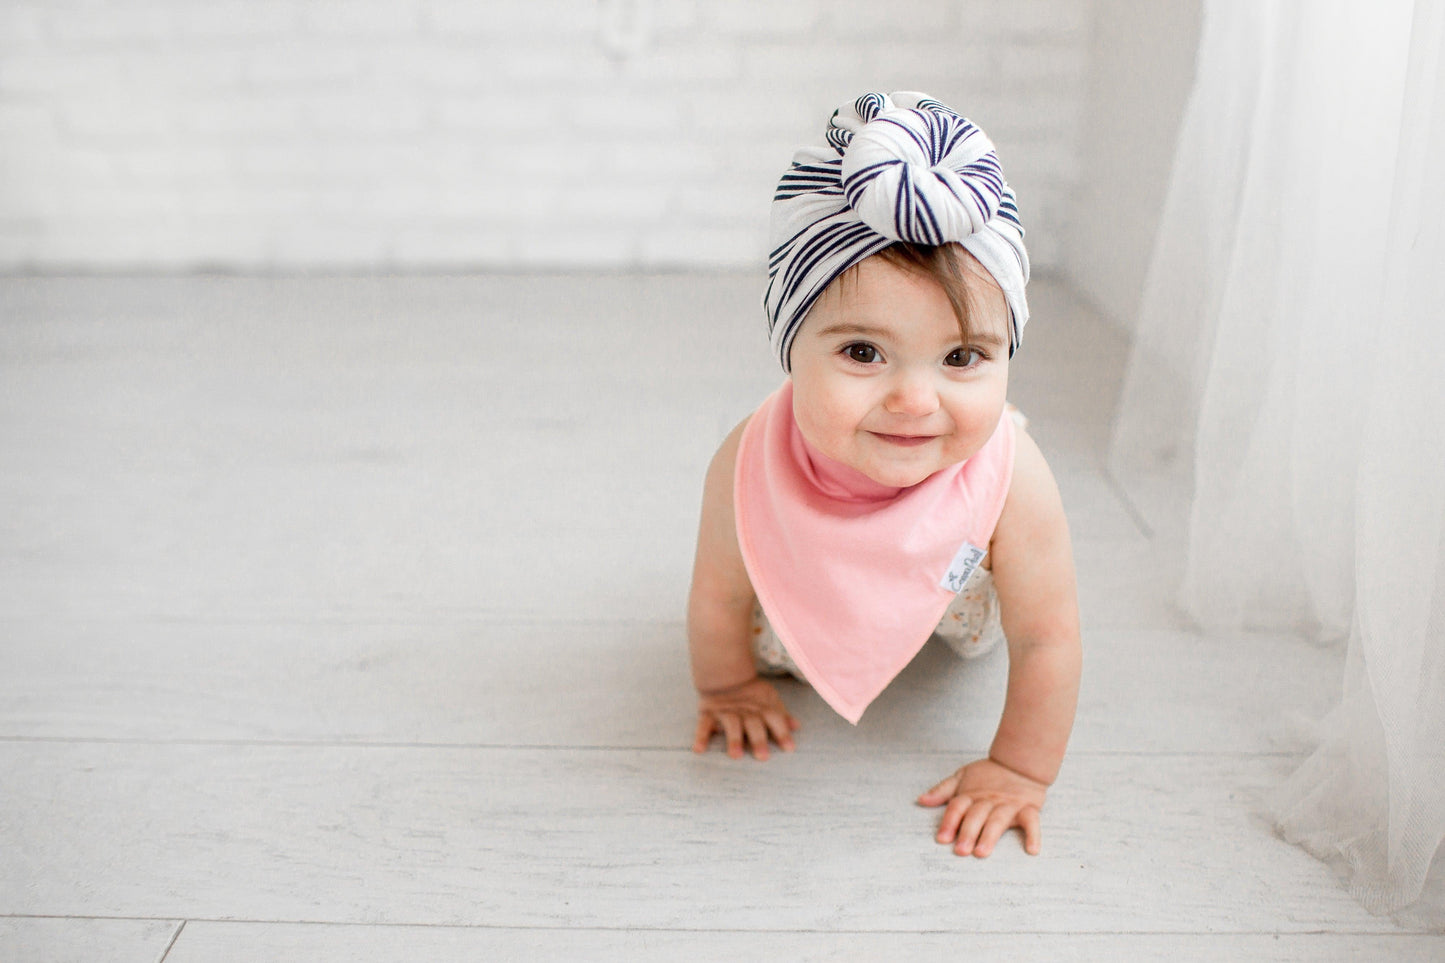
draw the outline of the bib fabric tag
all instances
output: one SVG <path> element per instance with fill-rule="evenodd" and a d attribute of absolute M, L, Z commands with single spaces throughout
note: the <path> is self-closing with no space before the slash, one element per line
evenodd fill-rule
<path fill-rule="evenodd" d="M 986 550 L 965 542 L 954 557 L 944 577 L 939 586 L 955 593 L 960 592 L 969 578 L 973 573 L 986 555 Z"/>

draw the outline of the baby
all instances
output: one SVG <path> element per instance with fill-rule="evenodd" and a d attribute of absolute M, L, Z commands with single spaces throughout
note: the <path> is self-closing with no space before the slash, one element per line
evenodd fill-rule
<path fill-rule="evenodd" d="M 708 469 L 688 614 L 689 647 L 700 708 L 694 750 L 702 753 L 719 732 L 731 757 L 768 758 L 770 741 L 791 752 L 798 724 L 764 674 L 790 673 L 806 681 L 851 723 L 936 632 L 966 657 L 1006 637 L 1010 663 L 1005 707 L 987 758 L 970 762 L 917 798 L 923 806 L 946 806 L 935 837 L 961 855 L 988 856 L 1004 833 L 1018 825 L 1030 855 L 1040 851 L 1040 809 L 1060 767 L 1075 713 L 1081 658 L 1074 571 L 1066 519 L 1049 466 L 1006 405 L 1009 363 L 1027 319 L 1028 262 L 1016 207 L 989 139 L 972 123 L 922 93 L 867 94 L 833 113 L 824 146 L 800 149 L 774 195 L 767 311 L 772 345 L 788 379 L 724 440 Z"/>

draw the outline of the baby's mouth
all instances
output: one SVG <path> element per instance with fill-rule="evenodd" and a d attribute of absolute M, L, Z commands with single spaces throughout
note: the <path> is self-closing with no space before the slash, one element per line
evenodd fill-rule
<path fill-rule="evenodd" d="M 872 434 L 886 442 L 903 447 L 918 447 L 931 441 L 937 436 L 925 435 L 911 436 L 895 435 L 873 432 Z"/>

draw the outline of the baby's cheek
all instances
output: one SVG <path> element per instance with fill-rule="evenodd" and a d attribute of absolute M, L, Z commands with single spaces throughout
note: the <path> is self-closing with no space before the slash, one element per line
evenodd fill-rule
<path fill-rule="evenodd" d="M 807 398 L 802 405 L 795 406 L 795 416 L 800 430 L 808 441 L 826 454 L 838 443 L 841 437 L 852 432 L 854 424 L 850 422 L 851 414 L 847 405 L 839 403 L 838 399 L 816 398 Z"/>
<path fill-rule="evenodd" d="M 1003 411 L 1003 405 L 999 404 L 996 408 L 989 408 L 984 410 L 971 412 L 967 424 L 968 435 L 985 440 L 991 436 L 1000 421 Z"/>
<path fill-rule="evenodd" d="M 996 400 L 990 399 L 989 403 L 972 405 L 954 416 L 960 445 L 969 449 L 963 457 L 970 456 L 987 443 L 1000 422 L 1005 406 L 1002 394 Z"/>

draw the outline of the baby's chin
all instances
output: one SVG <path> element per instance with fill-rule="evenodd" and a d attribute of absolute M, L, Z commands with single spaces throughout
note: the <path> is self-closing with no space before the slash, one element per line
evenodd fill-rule
<path fill-rule="evenodd" d="M 966 460 L 976 452 L 972 450 L 962 454 L 955 450 L 935 451 L 920 451 L 917 458 L 909 458 L 906 454 L 896 458 L 880 457 L 878 453 L 868 452 L 845 462 L 878 484 L 901 488 L 911 487 L 924 481 L 939 471 Z"/>
<path fill-rule="evenodd" d="M 925 480 L 941 468 L 936 458 L 923 457 L 913 461 L 892 462 L 875 457 L 852 458 L 845 463 L 878 484 L 897 488 L 911 487 Z"/>
<path fill-rule="evenodd" d="M 938 470 L 936 466 L 904 470 L 894 467 L 885 468 L 864 465 L 858 466 L 858 470 L 876 483 L 890 487 L 903 488 L 911 487 L 924 481 Z"/>

